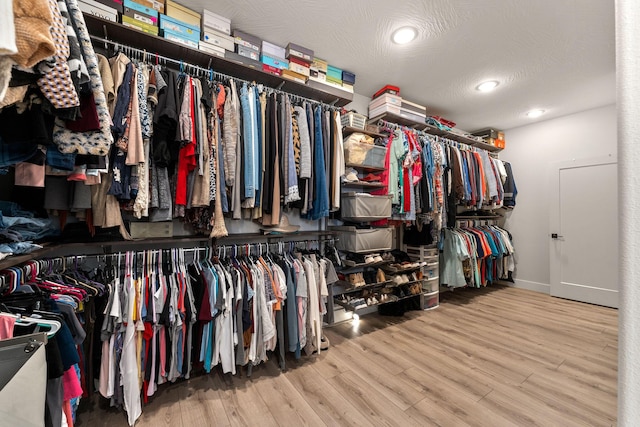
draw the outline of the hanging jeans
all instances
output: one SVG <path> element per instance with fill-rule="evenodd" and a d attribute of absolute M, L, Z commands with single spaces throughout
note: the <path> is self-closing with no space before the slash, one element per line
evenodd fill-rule
<path fill-rule="evenodd" d="M 242 122 L 243 130 L 242 135 L 244 154 L 244 179 L 245 185 L 244 198 L 254 198 L 256 189 L 258 151 L 256 146 L 258 141 L 256 113 L 255 106 L 255 97 L 253 88 L 248 88 L 245 82 L 240 91 L 240 96 L 242 111 Z"/>
<path fill-rule="evenodd" d="M 319 106 L 314 112 L 315 127 L 314 150 L 314 160 L 315 197 L 313 203 L 313 207 L 310 214 L 310 219 L 315 220 L 329 216 L 329 200 L 325 166 L 322 121 L 322 110 Z"/>

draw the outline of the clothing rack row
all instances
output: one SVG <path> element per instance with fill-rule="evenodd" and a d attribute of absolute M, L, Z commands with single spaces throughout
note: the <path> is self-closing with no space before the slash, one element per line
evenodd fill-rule
<path fill-rule="evenodd" d="M 238 78 L 222 73 L 213 70 L 211 66 L 212 60 L 210 57 L 208 67 L 206 68 L 179 60 L 154 53 L 141 49 L 96 36 L 90 35 L 91 39 L 97 43 L 104 43 L 104 49 L 108 51 L 108 45 L 111 45 L 117 51 L 122 50 L 123 53 L 133 59 L 137 59 L 144 62 L 159 64 L 172 64 L 178 66 L 180 71 L 189 74 L 194 74 L 201 77 L 208 77 L 210 81 L 217 80 L 228 80 L 232 79 L 238 82 L 256 85 L 255 80 L 254 82 Z M 334 110 L 341 110 L 334 105 L 337 99 L 330 104 L 325 103 L 281 90 L 283 82 L 276 88 L 264 87 L 268 92 L 286 95 L 294 101 L 301 102 L 306 102 L 318 105 Z"/>
<path fill-rule="evenodd" d="M 456 226 L 461 227 L 471 226 L 472 227 L 487 225 L 498 225 L 498 221 L 495 219 L 457 219 L 456 222 Z"/>
<path fill-rule="evenodd" d="M 417 129 L 380 119 L 377 123 L 378 126 L 385 127 L 391 129 L 406 131 L 411 132 L 419 136 L 434 138 L 438 141 L 444 142 L 444 143 L 457 148 L 470 151 L 476 151 L 480 150 L 487 151 L 488 154 L 492 156 L 496 156 L 496 154 L 488 151 L 481 148 L 475 147 L 468 144 L 452 140 L 448 138 L 441 136 L 431 134 L 422 130 Z"/>
<path fill-rule="evenodd" d="M 25 283 L 27 279 L 44 271 L 64 273 L 67 269 L 74 268 L 89 261 L 93 261 L 99 264 L 114 263 L 122 262 L 128 256 L 133 255 L 137 258 L 162 253 L 170 253 L 177 258 L 182 259 L 188 254 L 193 253 L 193 261 L 203 253 L 208 260 L 211 256 L 221 257 L 245 255 L 250 256 L 259 256 L 273 253 L 280 254 L 298 249 L 303 250 L 320 250 L 321 244 L 334 244 L 339 240 L 334 237 L 324 239 L 300 240 L 290 240 L 277 242 L 237 244 L 202 246 L 187 248 L 159 249 L 127 251 L 122 251 L 109 254 L 81 255 L 74 255 L 57 257 L 28 261 L 18 266 L 14 266 L 0 271 L 0 295 L 13 282 Z"/>

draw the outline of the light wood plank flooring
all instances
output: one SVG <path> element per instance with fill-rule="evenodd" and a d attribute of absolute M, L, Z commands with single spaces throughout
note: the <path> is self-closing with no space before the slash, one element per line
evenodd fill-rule
<path fill-rule="evenodd" d="M 153 400 L 145 406 L 137 426 L 300 426 L 366 425 L 409 426 L 612 426 L 616 424 L 617 376 L 617 310 L 553 298 L 539 293 L 507 287 L 493 287 L 480 290 L 460 290 L 443 294 L 440 308 L 425 312 L 409 312 L 403 317 L 385 317 L 374 315 L 362 318 L 357 327 L 349 323 L 326 329 L 331 345 L 330 351 L 299 361 L 287 360 L 287 372 L 280 373 L 275 360 L 255 368 L 251 378 L 226 376 L 216 373 L 161 387 Z M 94 403 L 78 414 L 77 426 L 127 426 L 124 413 Z"/>

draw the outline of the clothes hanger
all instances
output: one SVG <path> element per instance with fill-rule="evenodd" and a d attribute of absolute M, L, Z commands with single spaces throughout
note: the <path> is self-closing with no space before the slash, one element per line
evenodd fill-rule
<path fill-rule="evenodd" d="M 50 320 L 41 318 L 37 318 L 19 315 L 3 312 L 1 312 L 3 316 L 11 317 L 16 319 L 16 324 L 24 326 L 29 326 L 36 325 L 39 327 L 41 326 L 49 328 L 46 333 L 48 338 L 52 338 L 61 328 L 61 322 L 54 320 Z"/>

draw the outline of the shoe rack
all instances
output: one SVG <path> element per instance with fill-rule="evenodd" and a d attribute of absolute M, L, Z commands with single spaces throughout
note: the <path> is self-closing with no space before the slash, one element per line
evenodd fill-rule
<path fill-rule="evenodd" d="M 423 297 L 424 301 L 422 305 L 424 310 L 430 310 L 439 306 L 439 253 L 436 245 L 422 246 L 412 246 L 404 245 L 403 249 L 409 256 L 411 261 L 419 263 L 422 274 Z"/>

